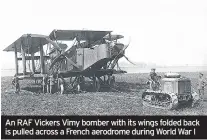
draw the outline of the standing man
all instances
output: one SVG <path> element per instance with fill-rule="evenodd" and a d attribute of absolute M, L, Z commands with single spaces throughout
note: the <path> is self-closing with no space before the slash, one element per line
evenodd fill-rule
<path fill-rule="evenodd" d="M 203 100 L 204 96 L 203 98 L 204 94 L 204 88 L 206 85 L 205 81 L 203 77 L 203 73 L 199 73 L 198 87 L 198 90 L 200 98 Z"/>

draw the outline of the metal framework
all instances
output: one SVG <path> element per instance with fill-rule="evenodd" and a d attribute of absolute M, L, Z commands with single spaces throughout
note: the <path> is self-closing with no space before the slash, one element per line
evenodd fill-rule
<path fill-rule="evenodd" d="M 129 45 L 125 45 L 117 42 L 117 40 L 124 37 L 121 35 L 111 35 L 111 31 L 102 31 L 80 30 L 53 30 L 49 36 L 33 34 L 27 34 L 23 35 L 18 39 L 6 48 L 5 47 L 4 51 L 13 51 L 15 54 L 15 66 L 16 72 L 12 83 L 16 86 L 16 91 L 20 91 L 19 80 L 28 79 L 34 79 L 36 84 L 39 78 L 42 82 L 42 87 L 43 93 L 47 92 L 52 93 L 58 91 L 62 93 L 66 91 L 66 89 L 73 92 L 78 92 L 84 89 L 85 82 L 85 78 L 89 78 L 92 82 L 93 91 L 99 91 L 100 87 L 104 85 L 110 87 L 114 86 L 115 82 L 115 78 L 112 74 L 122 73 L 126 72 L 121 70 L 118 65 L 118 60 L 124 56 L 128 61 L 128 59 L 125 55 L 125 51 Z M 19 73 L 19 65 L 18 61 L 22 61 L 22 66 L 23 68 L 22 73 Z M 71 46 L 62 43 L 62 41 L 72 41 Z M 65 78 L 70 78 L 70 82 L 65 82 Z M 47 49 L 45 52 L 44 47 L 47 44 Z M 18 53 L 20 53 L 22 57 L 18 57 Z M 26 71 L 29 67 L 30 72 Z M 117 70 L 115 70 L 115 66 L 117 66 Z M 39 63 L 39 70 L 37 63 Z M 47 52 L 49 48 L 49 54 Z M 28 67 L 26 66 L 28 61 Z"/>

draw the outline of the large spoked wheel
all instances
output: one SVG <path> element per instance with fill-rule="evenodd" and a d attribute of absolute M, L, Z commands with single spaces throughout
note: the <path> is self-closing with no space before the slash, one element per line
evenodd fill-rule
<path fill-rule="evenodd" d="M 70 82 L 66 84 L 65 84 L 64 88 L 65 86 L 65 91 L 67 91 L 67 93 L 79 93 L 81 89 L 80 88 L 80 81 L 79 77 L 74 77 L 76 78 L 71 77 L 70 80 Z"/>
<path fill-rule="evenodd" d="M 73 89 L 73 93 L 77 93 L 75 94 L 80 93 L 81 89 L 80 90 L 80 85 L 79 80 L 76 80 L 72 85 Z"/>
<path fill-rule="evenodd" d="M 108 78 L 107 82 L 108 86 L 108 90 L 110 91 L 114 91 L 115 87 L 115 76 L 113 76 L 109 75 Z"/>
<path fill-rule="evenodd" d="M 94 92 L 98 92 L 100 89 L 100 82 L 98 78 L 97 77 L 93 77 L 93 90 Z"/>

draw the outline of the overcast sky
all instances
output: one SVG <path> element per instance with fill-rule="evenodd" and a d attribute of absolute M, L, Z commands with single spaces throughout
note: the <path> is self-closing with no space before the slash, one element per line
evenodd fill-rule
<path fill-rule="evenodd" d="M 207 0 L 133 0 L 61 0 L 8 0 L 0 0 L 1 27 L 0 34 L 1 38 L 0 45 L 2 50 L 9 45 L 23 34 L 32 33 L 48 35 L 53 29 L 80 29 L 103 30 L 112 30 L 116 33 L 124 34 L 125 38 L 124 42 L 128 43 L 129 38 L 131 38 L 130 46 L 126 52 L 127 56 L 134 62 L 138 62 L 155 63 L 159 65 L 202 65 L 207 64 Z M 14 68 L 14 52 L 10 53 L 1 51 L 1 60 L 3 68 Z"/>

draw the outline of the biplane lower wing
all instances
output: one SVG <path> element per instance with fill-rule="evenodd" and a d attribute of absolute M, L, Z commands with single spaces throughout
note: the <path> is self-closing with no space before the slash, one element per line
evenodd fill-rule
<path fill-rule="evenodd" d="M 81 76 L 90 77 L 97 76 L 95 77 L 100 77 L 105 75 L 118 74 L 126 73 L 126 71 L 119 71 L 112 69 L 99 69 L 101 70 L 89 71 L 60 71 L 58 74 L 64 78 L 73 77 Z"/>
<path fill-rule="evenodd" d="M 107 58 L 100 60 L 92 65 L 86 69 L 79 71 L 75 70 L 67 71 L 62 71 L 58 73 L 65 78 L 70 77 L 82 76 L 80 75 L 87 77 L 94 77 L 92 76 L 100 77 L 105 75 L 118 74 L 122 73 L 126 73 L 126 72 L 121 70 L 119 71 L 118 71 L 114 69 L 106 69 L 102 68 L 103 64 L 107 65 L 106 64 L 110 61 L 111 61 L 111 58 Z"/>
<path fill-rule="evenodd" d="M 59 70 L 58 75 L 63 77 L 64 78 L 72 77 L 76 77 L 80 75 L 81 73 L 81 71 L 60 71 Z"/>

